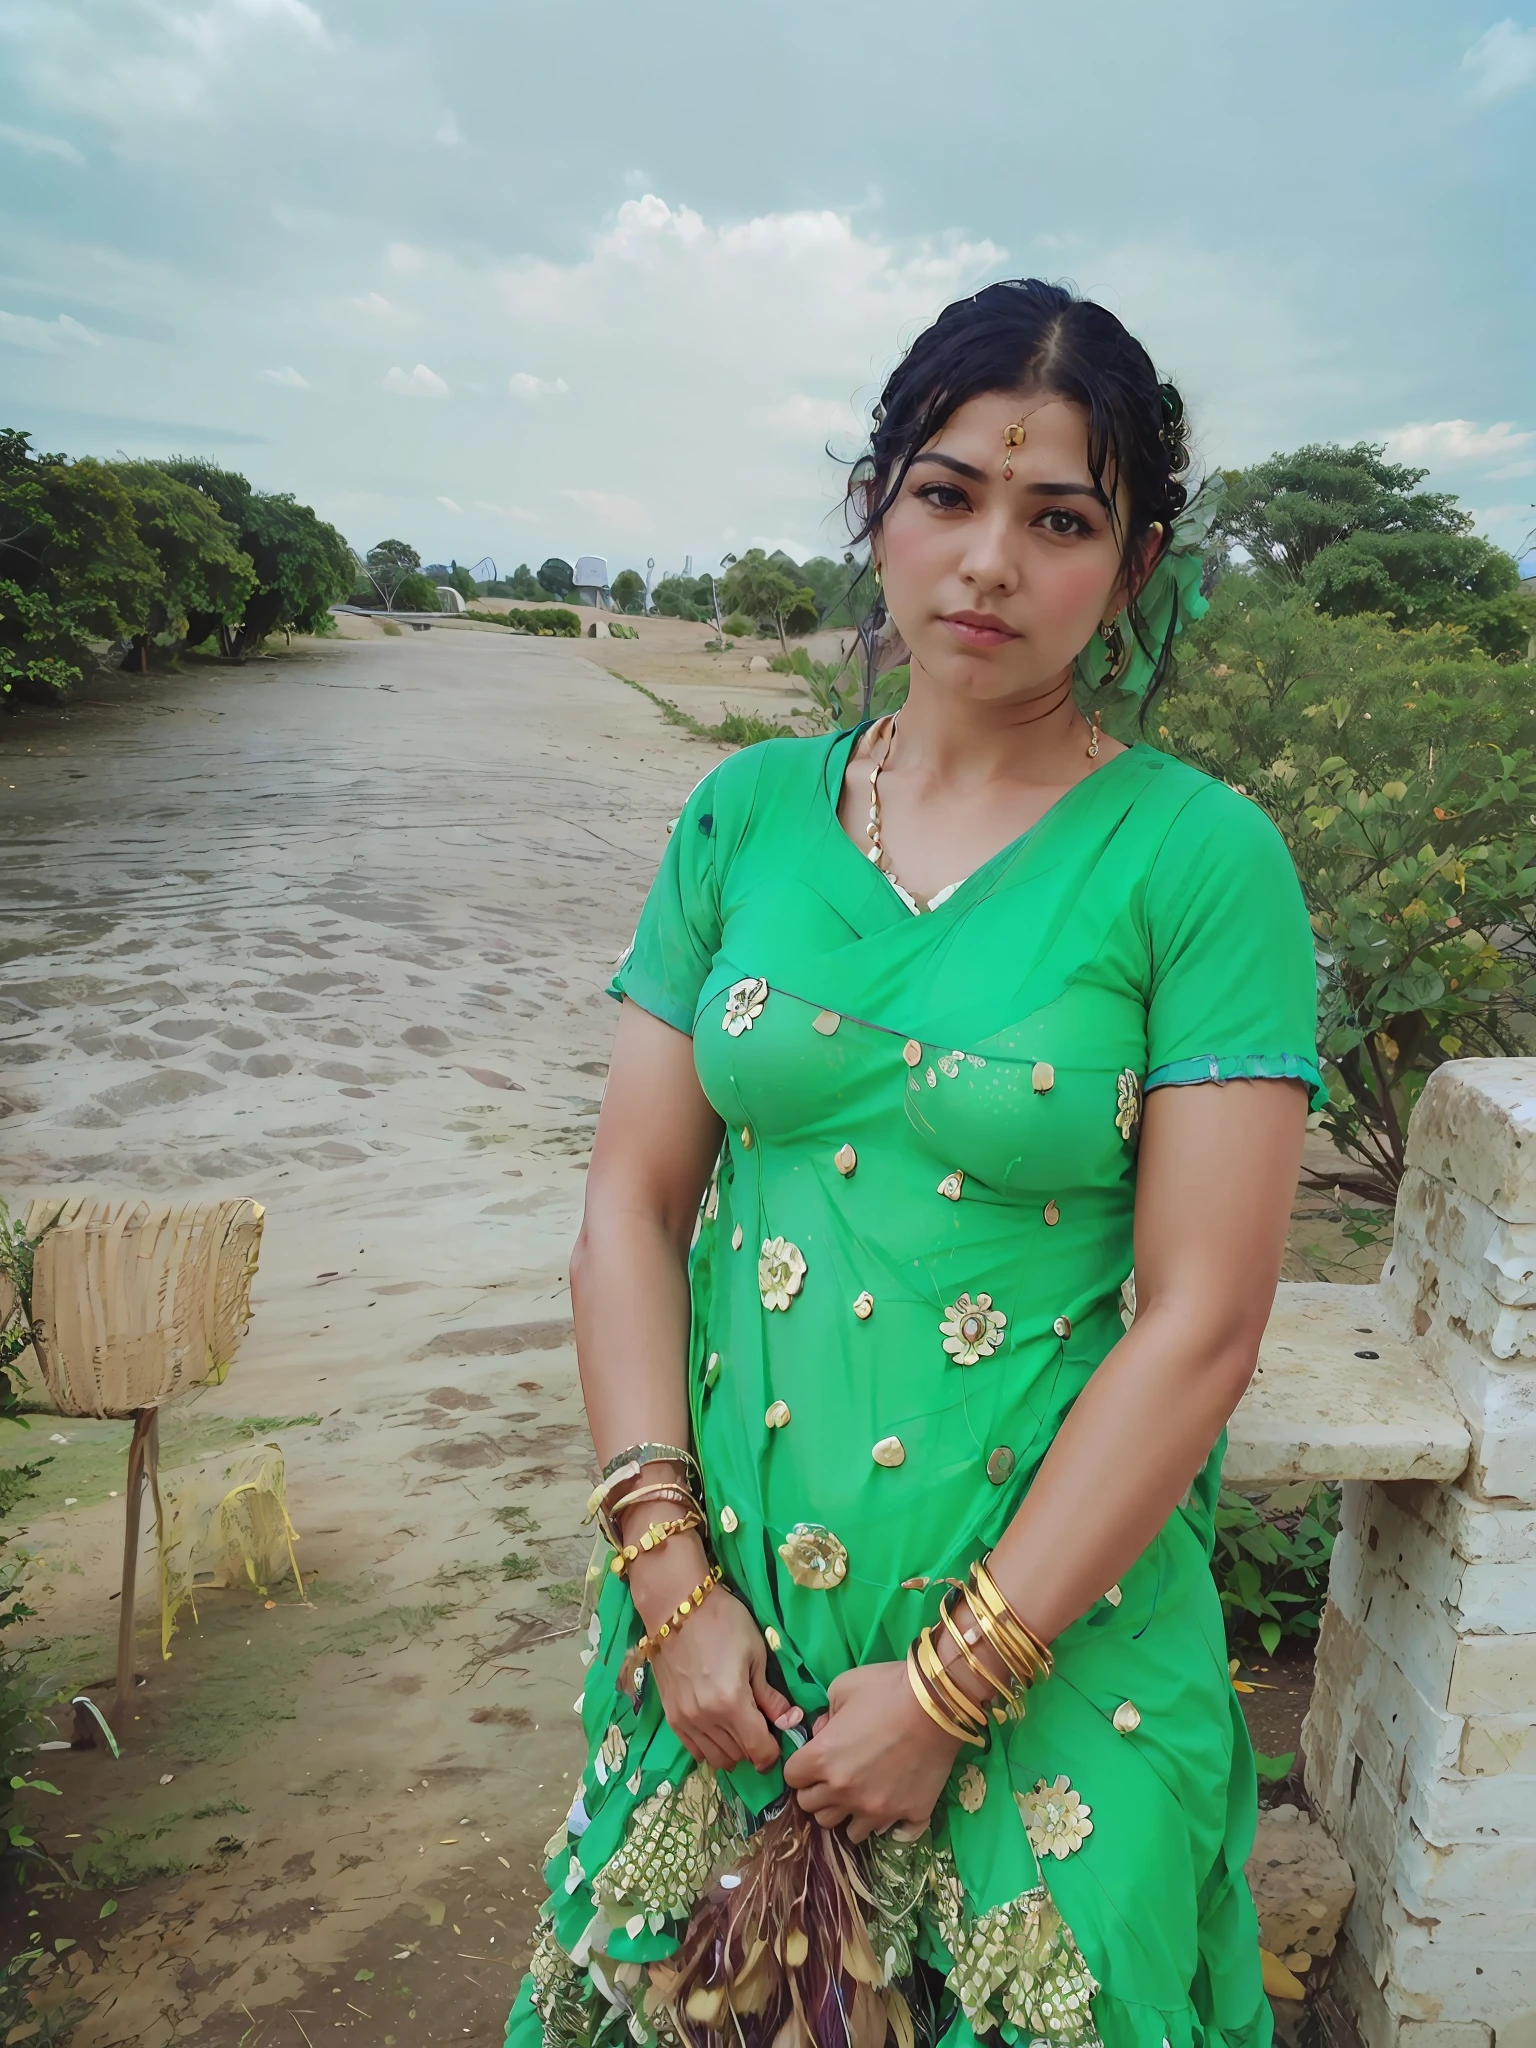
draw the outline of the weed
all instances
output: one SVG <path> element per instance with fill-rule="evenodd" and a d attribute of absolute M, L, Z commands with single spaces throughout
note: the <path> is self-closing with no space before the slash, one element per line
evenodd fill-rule
<path fill-rule="evenodd" d="M 72 1859 L 76 1875 L 82 1880 L 113 1891 L 128 1889 L 158 1876 L 184 1874 L 189 1867 L 182 1858 L 159 1851 L 154 1845 L 185 1817 L 179 1812 L 166 1817 L 152 1828 L 141 1830 L 116 1829 L 105 1831 L 93 1844 L 75 1852 Z"/>
<path fill-rule="evenodd" d="M 1214 1569 L 1231 1642 L 1256 1639 L 1271 1656 L 1283 1637 L 1316 1635 L 1327 1590 L 1329 1561 L 1339 1526 L 1339 1494 L 1337 1488 L 1303 1482 L 1256 1496 L 1223 1487 L 1217 1504 Z"/>
<path fill-rule="evenodd" d="M 88 2002 L 77 1993 L 75 1982 L 59 1959 L 76 1945 L 66 1937 L 58 1937 L 51 1953 L 42 1947 L 40 1934 L 34 1931 L 29 1945 L 0 1967 L 0 2041 L 28 2043 L 28 2048 L 51 2048 L 66 2041 L 90 2009 Z"/>
<path fill-rule="evenodd" d="M 578 1579 L 555 1581 L 541 1590 L 543 1597 L 552 1605 L 558 1607 L 580 1606 L 583 1595 L 583 1581 Z"/>
<path fill-rule="evenodd" d="M 390 1606 L 360 1618 L 349 1628 L 337 1634 L 329 1646 L 349 1656 L 361 1657 L 371 1650 L 404 1638 L 410 1640 L 432 1633 L 439 1623 L 452 1617 L 458 1610 L 452 1603 L 426 1603 L 413 1606 Z"/>
<path fill-rule="evenodd" d="M 225 1817 L 233 1815 L 247 1815 L 251 1810 L 233 1797 L 221 1801 L 209 1803 L 194 1809 L 191 1818 L 197 1820 Z"/>
<path fill-rule="evenodd" d="M 733 710 L 722 704 L 723 718 L 719 725 L 707 725 L 671 701 L 630 678 L 620 676 L 616 678 L 646 697 L 660 710 L 666 723 L 687 731 L 696 737 L 739 746 L 747 746 L 769 739 L 795 736 L 793 728 L 781 721 L 763 718 L 757 714 Z"/>
<path fill-rule="evenodd" d="M 508 1535 L 531 1534 L 541 1526 L 524 1506 L 507 1506 L 493 1510 L 494 1519 L 499 1522 Z"/>
<path fill-rule="evenodd" d="M 501 1561 L 501 1569 L 505 1580 L 525 1580 L 537 1576 L 539 1569 L 538 1562 L 533 1558 L 512 1550 Z"/>
<path fill-rule="evenodd" d="M 296 1416 L 258 1416 L 239 1418 L 233 1425 L 236 1436 L 243 1439 L 250 1439 L 286 1429 L 302 1426 L 318 1426 L 322 1418 L 318 1413 Z"/>

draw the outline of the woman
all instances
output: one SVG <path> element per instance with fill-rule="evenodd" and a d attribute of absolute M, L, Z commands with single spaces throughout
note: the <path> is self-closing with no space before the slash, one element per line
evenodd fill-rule
<path fill-rule="evenodd" d="M 552 1898 L 509 2041 L 655 2040 L 830 2047 L 983 2035 L 1118 2048 L 1264 2048 L 1270 2027 L 1244 1865 L 1255 1826 L 1255 1780 L 1209 1565 L 1224 1425 L 1250 1377 L 1278 1273 L 1315 1068 L 1312 947 L 1293 870 L 1272 825 L 1247 799 L 1153 749 L 1104 735 L 1098 711 L 1160 682 L 1178 626 L 1203 608 L 1184 485 L 1183 406 L 1113 315 L 1057 287 L 1021 280 L 949 307 L 891 376 L 852 498 L 912 671 L 901 713 L 855 732 L 755 746 L 718 764 L 685 805 L 614 991 L 624 1000 L 571 1276 L 583 1386 L 604 1482 L 594 1500 L 619 1550 L 594 1617 L 582 1712 L 590 1759 L 549 1863 Z"/>

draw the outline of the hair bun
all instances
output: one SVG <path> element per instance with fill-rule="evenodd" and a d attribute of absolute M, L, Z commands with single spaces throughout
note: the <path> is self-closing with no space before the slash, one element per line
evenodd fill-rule
<path fill-rule="evenodd" d="M 1170 473 L 1176 476 L 1188 468 L 1190 459 L 1189 435 L 1182 396 L 1173 382 L 1163 381 L 1158 386 L 1162 405 L 1162 422 L 1160 437 L 1167 455 Z"/>

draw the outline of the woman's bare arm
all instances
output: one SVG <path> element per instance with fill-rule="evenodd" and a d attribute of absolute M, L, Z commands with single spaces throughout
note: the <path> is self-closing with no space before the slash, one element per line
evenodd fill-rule
<path fill-rule="evenodd" d="M 640 1441 L 688 1447 L 690 1422 L 686 1378 L 690 1325 L 688 1253 L 701 1196 L 718 1153 L 723 1127 L 704 1096 L 694 1069 L 692 1040 L 628 1001 L 621 1011 L 588 1177 L 584 1217 L 569 1267 L 579 1367 L 590 1427 L 600 1464 Z M 780 1746 L 768 1722 L 789 1725 L 801 1715 L 766 1679 L 766 1646 L 749 1613 L 722 1588 L 711 1595 L 659 1652 L 653 1664 L 668 1720 L 692 1754 L 721 1769 L 748 1758 L 763 1769 L 777 1761 Z M 710 1565 L 700 1534 L 691 1532 L 634 1561 L 629 1583 L 644 1625 L 652 1631 L 703 1578 Z M 676 1515 L 670 1504 L 640 1503 L 623 1520 L 622 1535 L 632 1543 L 649 1522 Z M 646 1481 L 682 1476 L 682 1467 L 647 1466 Z"/>
<path fill-rule="evenodd" d="M 692 1040 L 628 1001 L 621 1009 L 588 1175 L 582 1225 L 571 1257 L 570 1278 L 582 1388 L 599 1463 L 627 1446 L 645 1440 L 687 1445 L 689 1422 L 685 1375 L 690 1320 L 687 1257 L 700 1200 L 719 1149 L 724 1128 L 703 1094 L 694 1069 Z"/>
<path fill-rule="evenodd" d="M 1050 1640 L 1096 1601 L 1145 1551 L 1195 1476 L 1251 1378 L 1279 1275 L 1304 1138 L 1307 1093 L 1300 1082 L 1261 1080 L 1159 1088 L 1147 1097 L 1143 1119 L 1135 1215 L 1136 1320 L 1096 1371 L 1072 1408 L 997 1550 L 993 1567 L 1000 1584 L 1036 1633 Z"/>

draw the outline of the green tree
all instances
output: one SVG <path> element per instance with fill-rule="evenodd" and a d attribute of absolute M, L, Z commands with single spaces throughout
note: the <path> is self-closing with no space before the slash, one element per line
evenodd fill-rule
<path fill-rule="evenodd" d="M 414 571 L 420 571 L 420 558 L 416 551 L 406 543 L 397 539 L 386 539 L 370 549 L 365 559 L 366 574 L 388 609 L 395 608 L 396 595 L 405 577 Z"/>
<path fill-rule="evenodd" d="M 469 570 L 455 561 L 451 565 L 447 581 L 451 587 L 457 590 L 467 603 L 472 602 L 480 596 L 480 588 Z"/>
<path fill-rule="evenodd" d="M 1513 559 L 1472 532 L 1472 521 L 1452 494 L 1418 489 L 1427 470 L 1386 462 L 1382 445 L 1361 442 L 1351 446 L 1311 445 L 1228 476 L 1224 505 L 1215 527 L 1217 538 L 1245 549 L 1258 573 L 1304 591 L 1320 609 L 1336 617 L 1371 611 L 1402 629 L 1441 623 L 1466 625 L 1490 655 L 1522 654 L 1531 630 Z"/>
<path fill-rule="evenodd" d="M 560 558 L 549 558 L 541 565 L 536 579 L 542 591 L 559 600 L 568 600 L 574 592 L 574 573 L 571 565 Z"/>
<path fill-rule="evenodd" d="M 353 553 L 339 532 L 290 495 L 255 492 L 243 476 L 206 462 L 176 458 L 162 465 L 168 474 L 209 497 L 238 536 L 240 548 L 252 560 L 256 581 L 242 613 L 232 621 L 205 610 L 189 612 L 187 638 L 195 646 L 217 632 L 222 654 L 238 660 L 276 629 L 315 632 L 331 604 L 350 593 L 357 573 Z"/>
<path fill-rule="evenodd" d="M 760 549 L 754 549 L 730 565 L 721 587 L 722 606 L 770 625 L 780 638 L 781 650 L 787 653 L 787 635 L 813 632 L 819 622 L 814 591 L 784 571 Z"/>
<path fill-rule="evenodd" d="M 848 552 L 839 562 L 827 557 L 812 557 L 797 570 L 798 577 L 814 593 L 820 624 L 824 627 L 857 627 L 872 607 L 876 594 L 867 559 Z"/>
<path fill-rule="evenodd" d="M 417 569 L 406 572 L 396 587 L 391 609 L 415 612 L 436 612 L 442 610 L 437 583 Z"/>
<path fill-rule="evenodd" d="M 80 679 L 94 639 L 116 640 L 144 617 L 158 587 L 159 569 L 138 535 L 132 501 L 122 482 L 102 463 L 34 452 L 25 432 L 0 429 L 0 697 L 38 701 L 53 699 Z"/>
<path fill-rule="evenodd" d="M 614 578 L 610 587 L 613 602 L 617 608 L 626 613 L 643 612 L 645 605 L 646 587 L 644 579 L 639 572 L 631 568 L 622 569 Z"/>
<path fill-rule="evenodd" d="M 537 600 L 551 594 L 545 591 L 527 564 L 520 564 L 515 570 L 508 587 L 508 594 L 514 598 L 525 600 Z"/>
<path fill-rule="evenodd" d="M 695 621 L 703 621 L 713 618 L 708 579 L 704 577 L 696 578 L 678 575 L 661 579 L 652 592 L 653 607 L 657 615 Z"/>
<path fill-rule="evenodd" d="M 148 670 L 151 646 L 157 641 L 180 640 L 193 613 L 224 623 L 240 617 L 257 581 L 253 565 L 240 546 L 237 533 L 210 498 L 148 461 L 123 462 L 110 465 L 130 497 L 140 538 L 159 564 L 159 584 L 133 634 L 132 662 L 142 673 Z"/>
<path fill-rule="evenodd" d="M 1205 618 L 1191 633 L 1174 688 L 1158 713 L 1157 740 L 1260 802 L 1273 816 L 1295 859 L 1313 925 L 1319 966 L 1320 1044 L 1332 1098 L 1322 1120 L 1349 1163 L 1328 1179 L 1369 1200 L 1390 1203 L 1402 1176 L 1408 1116 L 1428 1074 L 1449 1057 L 1530 1051 L 1536 984 L 1536 665 L 1494 660 L 1464 626 L 1397 632 L 1386 619 L 1319 614 L 1305 593 L 1255 573 L 1224 578 Z"/>

